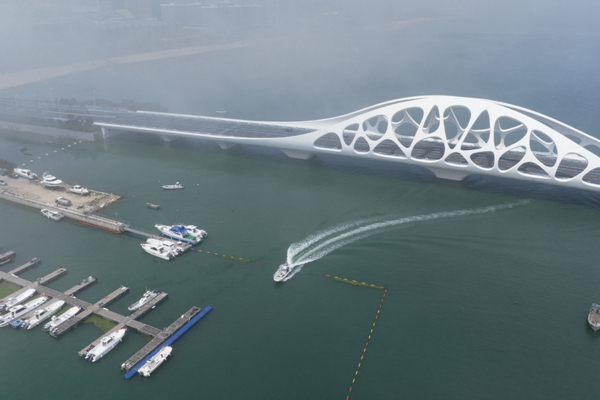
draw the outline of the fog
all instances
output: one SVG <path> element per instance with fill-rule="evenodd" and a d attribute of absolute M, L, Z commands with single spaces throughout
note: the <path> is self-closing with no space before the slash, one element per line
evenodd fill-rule
<path fill-rule="evenodd" d="M 594 27 L 600 4 L 588 1 L 502 1 L 491 3 L 472 0 L 441 1 L 332 1 L 250 0 L 196 3 L 190 0 L 36 0 L 27 2 L 5 1 L 0 16 L 0 97 L 45 100 L 65 99 L 154 102 L 173 112 L 207 114 L 226 109 L 229 116 L 252 119 L 308 119 L 328 117 L 391 99 L 413 95 L 442 94 L 491 98 L 535 109 L 574 124 L 598 102 L 596 69 L 600 58 L 600 32 Z M 581 114 L 564 111 L 565 102 Z M 582 129 L 599 121 L 591 117 Z M 135 56 L 152 54 L 151 61 Z M 192 54 L 175 50 L 191 49 Z"/>

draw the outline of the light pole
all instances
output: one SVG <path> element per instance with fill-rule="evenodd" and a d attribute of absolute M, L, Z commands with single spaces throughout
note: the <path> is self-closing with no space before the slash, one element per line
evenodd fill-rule
<path fill-rule="evenodd" d="M 58 97 L 57 100 L 57 107 L 59 112 L 59 116 L 62 120 L 62 115 L 60 109 L 60 99 L 62 98 Z"/>
<path fill-rule="evenodd" d="M 96 107 L 96 103 L 95 98 L 96 90 L 93 90 L 93 103 L 94 107 Z"/>

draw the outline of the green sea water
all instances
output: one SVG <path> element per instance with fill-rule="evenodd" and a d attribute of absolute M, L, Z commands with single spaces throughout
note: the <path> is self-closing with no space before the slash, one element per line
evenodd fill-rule
<path fill-rule="evenodd" d="M 600 214 L 597 195 L 475 177 L 460 183 L 441 181 L 417 168 L 320 156 L 308 161 L 291 160 L 275 151 L 246 147 L 222 151 L 214 144 L 181 140 L 170 142 L 129 133 L 96 143 L 1 134 L 0 157 L 26 165 L 35 172 L 49 171 L 67 182 L 121 195 L 123 199 L 100 213 L 150 231 L 156 223 L 186 222 L 208 230 L 209 237 L 197 249 L 167 263 L 142 252 L 142 238 L 129 234 L 118 235 L 67 221 L 53 222 L 32 209 L 0 201 L 0 246 L 18 253 L 14 262 L 1 268 L 5 271 L 38 256 L 43 262 L 21 276 L 33 280 L 63 266 L 69 273 L 47 285 L 64 291 L 92 274 L 99 282 L 77 296 L 94 303 L 123 284 L 131 292 L 108 308 L 127 315 L 127 306 L 152 287 L 169 293 L 169 299 L 141 319 L 148 324 L 164 328 L 193 306 L 215 308 L 175 344 L 172 357 L 149 379 L 124 380 L 118 366 L 147 342 L 141 334 L 130 331 L 120 345 L 96 364 L 86 363 L 76 353 L 103 333 L 92 324 L 83 324 L 57 340 L 38 329 L 24 332 L 6 328 L 0 330 L 0 386 L 4 397 L 87 399 L 125 398 L 284 399 L 329 399 L 440 398 L 535 399 L 596 398 L 594 382 L 600 365 L 600 338 L 585 323 L 590 303 L 600 300 L 600 272 L 597 267 Z M 346 245 L 316 240 L 323 253 L 283 284 L 273 283 L 273 272 L 286 260 L 289 247 L 351 223 L 358 231 L 372 224 L 404 221 L 348 236 Z M 315 105 L 276 88 L 274 80 L 269 107 L 253 103 L 253 91 L 241 89 L 239 97 L 229 97 L 241 116 L 256 115 L 256 119 L 316 118 Z M 369 93 L 320 82 L 337 94 L 316 101 L 324 115 L 334 103 L 369 105 L 388 96 L 391 88 L 377 90 L 377 79 L 371 79 Z M 554 109 L 581 121 L 579 127 L 592 126 L 593 118 L 562 99 L 549 100 L 540 93 L 537 101 L 522 90 L 512 102 L 547 112 Z M 94 81 L 96 72 L 53 81 L 55 93 L 60 82 L 65 92 L 77 94 L 79 83 Z M 164 61 L 142 66 L 151 78 L 174 66 Z M 419 87 L 418 82 L 394 82 L 398 98 Z M 452 92 L 458 84 L 442 80 L 422 84 L 428 89 L 438 84 L 441 92 Z M 324 275 L 384 286 L 386 291 L 347 284 Z M 280 99 L 309 107 L 279 113 Z M 499 80 L 487 84 L 508 99 L 511 93 Z M 178 181 L 186 186 L 182 191 L 162 191 L 161 185 Z M 214 64 L 204 58 L 190 58 L 189 62 L 210 70 Z M 172 111 L 202 112 L 202 106 L 185 110 L 175 101 L 168 104 Z M 538 85 L 561 74 L 548 66 Z M 472 83 L 459 94 L 486 92 Z M 584 88 L 585 77 L 574 78 L 571 85 Z M 241 62 L 247 52 L 225 55 Z M 146 208 L 147 201 L 162 205 L 158 211 Z M 130 67 L 122 67 L 121 76 L 133 76 Z M 448 69 L 459 70 L 451 53 Z M 34 155 L 29 157 L 18 152 L 24 145 Z M 199 78 L 196 88 L 209 83 L 210 78 Z M 183 96 L 194 97 L 193 90 L 180 89 Z M 221 255 L 251 260 L 239 262 Z M 214 95 L 226 99 L 226 91 Z"/>

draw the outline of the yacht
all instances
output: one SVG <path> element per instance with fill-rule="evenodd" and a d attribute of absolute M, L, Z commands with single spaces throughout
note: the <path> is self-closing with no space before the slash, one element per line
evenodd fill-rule
<path fill-rule="evenodd" d="M 285 264 L 281 264 L 275 273 L 273 277 L 274 281 L 276 282 L 280 282 L 284 280 L 292 271 L 292 267 L 288 266 L 288 263 L 283 263 Z"/>
<path fill-rule="evenodd" d="M 143 376 L 148 377 L 166 360 L 168 356 L 170 356 L 172 351 L 172 347 L 168 346 L 164 346 L 158 353 L 152 357 L 140 368 L 137 372 Z"/>
<path fill-rule="evenodd" d="M 49 304 L 46 308 L 36 310 L 32 316 L 24 323 L 23 328 L 28 330 L 32 329 L 38 325 L 42 322 L 54 315 L 65 303 L 66 301 L 60 300 Z"/>
<path fill-rule="evenodd" d="M 162 246 L 167 249 L 173 253 L 173 255 L 177 256 L 185 252 L 185 249 L 178 245 L 177 243 L 170 240 L 164 240 L 149 238 L 148 240 L 147 238 L 147 243 L 154 246 Z"/>
<path fill-rule="evenodd" d="M 36 179 L 38 178 L 37 174 L 34 173 L 27 169 L 15 168 L 13 170 L 15 174 L 24 178 L 32 180 L 32 179 Z"/>
<path fill-rule="evenodd" d="M 49 322 L 44 325 L 43 329 L 47 331 L 52 331 L 56 330 L 58 326 L 75 316 L 82 308 L 74 306 L 69 309 L 58 317 L 53 316 Z"/>
<path fill-rule="evenodd" d="M 43 209 L 42 208 L 41 213 L 48 218 L 58 221 L 64 218 L 64 214 L 60 213 L 61 212 L 54 211 L 47 209 Z"/>
<path fill-rule="evenodd" d="M 47 172 L 44 172 L 43 175 L 42 179 L 40 182 L 40 184 L 48 188 L 55 188 L 60 186 L 63 182 L 59 179 L 52 175 Z"/>
<path fill-rule="evenodd" d="M 175 258 L 175 254 L 168 248 L 162 245 L 159 245 L 147 243 L 142 243 L 141 246 L 147 253 L 159 258 L 166 260 L 171 260 Z"/>
<path fill-rule="evenodd" d="M 161 292 L 157 290 L 149 290 L 144 293 L 144 294 L 141 298 L 141 299 L 134 303 L 129 306 L 128 309 L 130 311 L 135 311 L 139 309 L 146 304 L 158 296 Z"/>
<path fill-rule="evenodd" d="M 154 226 L 165 236 L 177 241 L 188 243 L 194 245 L 200 243 L 201 239 L 197 237 L 193 236 L 189 234 L 184 226 L 180 224 L 175 225 L 171 226 L 158 224 Z"/>
<path fill-rule="evenodd" d="M 86 195 L 90 193 L 88 189 L 79 185 L 75 185 L 69 188 L 69 190 L 70 192 L 81 195 Z"/>
<path fill-rule="evenodd" d="M 186 230 L 190 235 L 198 238 L 202 240 L 208 236 L 206 235 L 208 235 L 206 231 L 202 229 L 198 229 L 196 226 L 192 225 L 183 225 Z"/>
<path fill-rule="evenodd" d="M 175 183 L 177 184 L 169 185 L 163 185 L 162 188 L 168 190 L 184 189 L 184 186 L 182 185 L 178 182 Z"/>
<path fill-rule="evenodd" d="M 124 327 L 102 338 L 99 344 L 89 350 L 85 357 L 86 360 L 93 362 L 97 361 L 113 349 L 122 339 L 126 332 L 127 328 Z"/>
<path fill-rule="evenodd" d="M 0 311 L 11 308 L 12 307 L 21 303 L 31 297 L 35 294 L 35 289 L 28 289 L 26 290 L 20 294 L 14 297 L 10 297 L 5 301 L 0 301 Z"/>
<path fill-rule="evenodd" d="M 22 305 L 20 304 L 9 308 L 7 313 L 0 317 L 0 327 L 6 326 L 13 321 L 18 319 L 24 315 L 45 303 L 49 298 L 46 296 L 42 296 Z"/>

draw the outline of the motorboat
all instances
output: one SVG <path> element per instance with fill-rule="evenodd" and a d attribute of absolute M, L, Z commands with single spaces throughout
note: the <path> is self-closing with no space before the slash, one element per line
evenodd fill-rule
<path fill-rule="evenodd" d="M 183 225 L 190 236 L 196 237 L 202 240 L 208 236 L 206 235 L 208 235 L 206 231 L 202 229 L 198 229 L 196 226 L 192 225 Z"/>
<path fill-rule="evenodd" d="M 8 309 L 14 306 L 19 304 L 33 296 L 36 293 L 35 289 L 28 289 L 26 290 L 20 294 L 14 297 L 10 297 L 5 301 L 0 301 L 0 311 Z"/>
<path fill-rule="evenodd" d="M 62 300 L 60 300 L 50 304 L 42 309 L 36 310 L 32 316 L 26 321 L 22 327 L 29 330 L 34 328 L 42 322 L 54 315 L 66 302 Z"/>
<path fill-rule="evenodd" d="M 200 243 L 201 239 L 197 237 L 190 235 L 187 231 L 183 225 L 179 224 L 170 226 L 158 224 L 154 226 L 165 236 L 177 241 L 188 243 L 194 245 Z"/>
<path fill-rule="evenodd" d="M 172 351 L 172 347 L 168 346 L 165 346 L 156 354 L 147 361 L 143 366 L 139 368 L 138 373 L 143 376 L 148 377 L 171 355 Z"/>
<path fill-rule="evenodd" d="M 157 297 L 161 292 L 157 290 L 147 290 L 141 298 L 136 302 L 130 305 L 128 308 L 129 311 L 135 311 L 142 307 L 153 299 Z"/>
<path fill-rule="evenodd" d="M 292 267 L 291 267 L 287 265 L 289 264 L 285 263 L 281 264 L 275 273 L 273 277 L 274 281 L 276 282 L 280 282 L 284 280 L 292 271 Z"/>
<path fill-rule="evenodd" d="M 182 254 L 186 250 L 177 244 L 177 243 L 167 239 L 163 240 L 159 239 L 148 238 L 150 239 L 147 239 L 147 243 L 154 246 L 162 246 L 168 249 L 176 256 Z"/>
<path fill-rule="evenodd" d="M 112 350 L 122 339 L 126 332 L 127 328 L 124 327 L 102 338 L 99 344 L 89 350 L 85 357 L 86 360 L 93 362 L 97 361 Z"/>
<path fill-rule="evenodd" d="M 70 192 L 81 195 L 86 195 L 90 193 L 90 191 L 86 188 L 79 185 L 75 185 L 69 188 L 69 192 Z"/>
<path fill-rule="evenodd" d="M 48 300 L 48 296 L 43 296 L 32 300 L 24 304 L 20 304 L 12 307 L 8 309 L 7 313 L 0 317 L 0 327 L 6 326 L 13 321 L 18 319 L 29 312 L 35 309 L 43 304 Z"/>
<path fill-rule="evenodd" d="M 177 184 L 169 185 L 163 185 L 162 188 L 168 190 L 184 189 L 184 186 L 182 185 L 178 182 L 175 183 Z"/>
<path fill-rule="evenodd" d="M 48 218 L 58 221 L 64 218 L 64 214 L 63 214 L 59 212 L 47 209 L 43 209 L 42 208 L 41 213 Z"/>
<path fill-rule="evenodd" d="M 44 172 L 40 184 L 48 188 L 53 188 L 60 187 L 60 186 L 63 182 L 59 179 L 52 175 L 47 172 Z"/>
<path fill-rule="evenodd" d="M 172 260 L 176 255 L 169 249 L 162 245 L 155 245 L 147 243 L 142 243 L 141 246 L 147 253 L 159 258 L 166 260 Z"/>
<path fill-rule="evenodd" d="M 160 205 L 151 203 L 147 203 L 147 207 L 152 209 L 157 210 L 160 208 Z"/>
<path fill-rule="evenodd" d="M 82 308 L 74 306 L 69 309 L 58 317 L 53 315 L 51 318 L 50 322 L 46 323 L 43 328 L 44 330 L 52 332 L 56 330 L 58 326 L 67 321 L 76 315 Z"/>
<path fill-rule="evenodd" d="M 37 174 L 34 173 L 27 169 L 18 168 L 14 168 L 13 172 L 17 175 L 24 178 L 32 180 L 38 178 Z"/>

